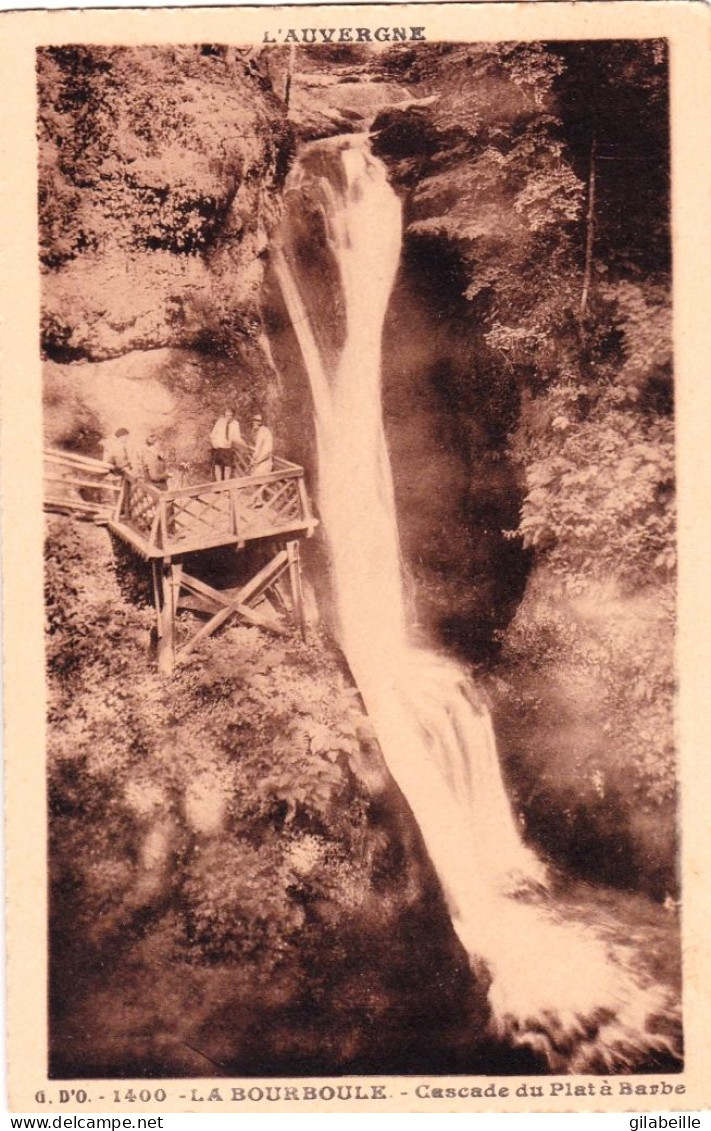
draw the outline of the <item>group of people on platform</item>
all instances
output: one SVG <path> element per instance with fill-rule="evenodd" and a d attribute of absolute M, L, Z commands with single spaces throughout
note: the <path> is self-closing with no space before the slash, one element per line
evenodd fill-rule
<path fill-rule="evenodd" d="M 213 478 L 217 481 L 230 478 L 235 474 L 259 475 L 271 472 L 273 468 L 273 449 L 274 445 L 272 432 L 265 424 L 261 412 L 255 412 L 251 423 L 252 443 L 248 444 L 242 437 L 241 428 L 233 410 L 227 408 L 217 419 L 210 434 Z M 240 460 L 240 452 L 246 459 Z"/>
<path fill-rule="evenodd" d="M 210 451 L 212 475 L 217 482 L 235 475 L 256 475 L 267 474 L 273 470 L 273 434 L 265 423 L 261 412 L 254 412 L 251 424 L 251 444 L 243 439 L 241 429 L 233 410 L 226 408 L 217 419 L 210 433 Z M 145 480 L 162 489 L 168 488 L 168 462 L 155 433 L 149 434 L 143 443 L 136 443 L 126 427 L 119 427 L 113 434 L 101 441 L 102 459 L 120 473 L 127 472 Z"/>

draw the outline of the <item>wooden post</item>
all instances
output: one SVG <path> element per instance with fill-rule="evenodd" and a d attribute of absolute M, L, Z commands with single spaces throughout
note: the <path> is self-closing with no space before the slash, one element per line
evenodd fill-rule
<path fill-rule="evenodd" d="M 305 620 L 300 567 L 300 553 L 298 540 L 286 542 L 286 548 L 289 566 L 289 571 L 294 612 L 300 629 L 302 640 L 306 643 L 306 624 Z"/>
<path fill-rule="evenodd" d="M 115 522 L 120 522 L 123 516 L 122 512 L 123 512 L 127 489 L 127 483 L 126 478 L 122 476 L 118 490 L 114 512 L 111 519 Z"/>
<path fill-rule="evenodd" d="M 161 547 L 164 552 L 169 549 L 168 542 L 169 536 L 168 531 L 166 502 L 162 495 L 157 501 L 157 515 L 159 518 L 159 526 L 161 541 Z"/>
<path fill-rule="evenodd" d="M 175 618 L 181 584 L 182 564 L 174 562 L 169 559 L 164 559 L 162 571 L 162 604 L 161 627 L 158 644 L 158 666 L 162 674 L 171 674 L 175 666 Z"/>
<path fill-rule="evenodd" d="M 157 631 L 157 637 L 159 641 L 162 636 L 163 631 L 162 618 L 162 589 L 159 563 L 154 558 L 151 562 L 152 583 L 154 603 L 156 611 Z"/>
<path fill-rule="evenodd" d="M 303 473 L 298 477 L 298 489 L 301 508 L 301 516 L 308 525 L 307 532 L 307 537 L 312 537 L 316 524 L 311 509 L 306 489 Z"/>
<path fill-rule="evenodd" d="M 244 542 L 240 537 L 240 520 L 238 502 L 238 492 L 239 488 L 233 487 L 229 493 L 229 502 L 232 526 L 232 532 L 238 540 L 238 549 L 244 548 Z"/>
<path fill-rule="evenodd" d="M 174 622 L 172 606 L 172 593 L 170 581 L 171 566 L 168 558 L 163 563 L 161 574 L 161 609 L 158 648 L 158 663 L 159 671 L 163 674 L 172 674 L 175 662 L 174 635 Z"/>
<path fill-rule="evenodd" d="M 171 574 L 170 579 L 173 623 L 175 623 L 175 618 L 177 614 L 181 589 L 183 569 L 182 561 L 171 561 Z"/>
<path fill-rule="evenodd" d="M 151 547 L 159 545 L 158 538 L 161 521 L 161 507 L 163 503 L 162 499 L 156 511 L 148 538 L 148 542 Z M 160 548 L 163 548 L 162 543 Z"/>

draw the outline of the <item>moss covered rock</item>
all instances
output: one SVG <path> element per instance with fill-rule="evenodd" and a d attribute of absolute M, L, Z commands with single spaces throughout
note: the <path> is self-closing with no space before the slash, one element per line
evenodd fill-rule
<path fill-rule="evenodd" d="M 49 48 L 38 53 L 40 246 L 42 265 L 42 346 L 46 357 L 50 439 L 77 442 L 92 426 L 100 431 L 128 423 L 132 411 L 146 415 L 145 430 L 162 426 L 166 413 L 176 420 L 184 408 L 185 378 L 206 402 L 206 418 L 212 410 L 209 389 L 225 375 L 210 368 L 210 357 L 231 357 L 240 368 L 241 385 L 262 399 L 272 375 L 260 345 L 259 293 L 269 235 L 279 215 L 279 191 L 289 164 L 293 143 L 284 108 L 255 64 L 232 49 L 208 47 L 82 48 Z M 126 381 L 144 383 L 131 397 Z M 192 350 L 184 362 L 176 351 Z"/>

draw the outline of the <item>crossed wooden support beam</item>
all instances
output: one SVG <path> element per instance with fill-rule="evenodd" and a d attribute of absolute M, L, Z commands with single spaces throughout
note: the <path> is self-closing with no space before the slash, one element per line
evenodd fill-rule
<path fill-rule="evenodd" d="M 153 588 L 157 619 L 158 643 L 158 664 L 161 672 L 168 674 L 203 641 L 233 617 L 280 635 L 289 635 L 279 619 L 253 607 L 271 590 L 279 605 L 285 607 L 278 583 L 288 574 L 292 606 L 304 640 L 305 627 L 298 541 L 288 541 L 265 566 L 240 588 L 220 591 L 187 573 L 181 561 L 170 559 L 152 561 Z M 196 612 L 211 614 L 209 618 L 188 641 L 176 648 L 175 619 L 179 609 L 190 609 Z"/>

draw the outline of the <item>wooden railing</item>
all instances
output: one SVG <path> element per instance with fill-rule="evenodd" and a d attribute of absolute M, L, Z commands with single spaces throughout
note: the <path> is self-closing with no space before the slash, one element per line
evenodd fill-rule
<path fill-rule="evenodd" d="M 80 515 L 102 521 L 108 520 L 114 513 L 118 500 L 122 482 L 111 465 L 103 461 L 76 453 L 46 447 L 43 451 L 44 473 L 44 506 L 46 510 L 63 513 Z"/>
<path fill-rule="evenodd" d="M 297 532 L 311 534 L 316 524 L 305 489 L 303 468 L 284 460 L 275 459 L 273 472 L 257 476 L 246 475 L 222 481 L 162 490 L 142 479 L 126 473 L 110 526 L 133 543 L 147 557 L 167 557 L 230 544 L 242 546 L 249 540 Z"/>

